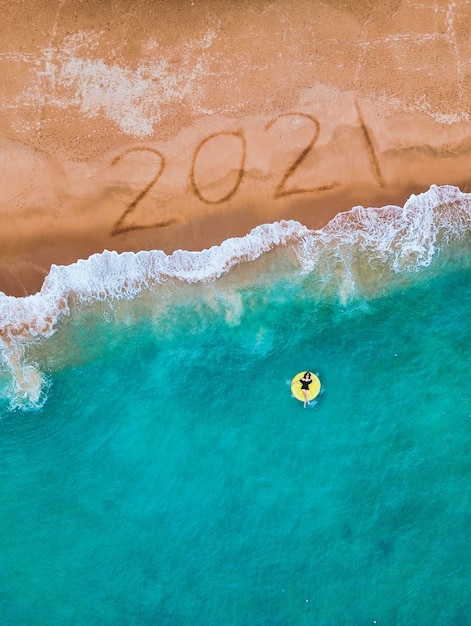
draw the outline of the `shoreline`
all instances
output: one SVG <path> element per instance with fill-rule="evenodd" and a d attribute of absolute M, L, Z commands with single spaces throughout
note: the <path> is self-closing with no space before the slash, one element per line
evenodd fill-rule
<path fill-rule="evenodd" d="M 129 251 L 135 253 L 146 250 L 161 250 L 170 256 L 175 250 L 200 251 L 215 246 L 232 237 L 243 237 L 257 226 L 285 220 L 296 220 L 311 230 L 323 229 L 338 213 L 347 212 L 356 206 L 379 208 L 390 205 L 402 207 L 411 196 L 426 192 L 430 188 L 411 185 L 407 188 L 391 190 L 371 188 L 367 193 L 364 189 L 350 189 L 341 191 L 327 199 L 318 200 L 306 199 L 294 202 L 283 210 L 275 212 L 252 211 L 247 206 L 214 215 L 208 215 L 193 219 L 184 224 L 171 225 L 155 231 L 151 228 L 112 238 L 101 237 L 93 231 L 93 223 L 87 222 L 88 229 L 80 233 L 74 220 L 69 229 L 62 220 L 60 231 L 45 232 L 43 219 L 29 220 L 26 238 L 19 243 L 9 237 L 9 242 L 12 246 L 8 260 L 2 259 L 0 263 L 0 290 L 9 296 L 22 297 L 39 292 L 52 265 L 67 266 L 106 250 L 120 253 Z M 151 245 L 157 233 L 160 237 L 161 245 Z M 463 192 L 463 185 L 453 184 Z M 366 197 L 370 202 L 361 202 Z"/>

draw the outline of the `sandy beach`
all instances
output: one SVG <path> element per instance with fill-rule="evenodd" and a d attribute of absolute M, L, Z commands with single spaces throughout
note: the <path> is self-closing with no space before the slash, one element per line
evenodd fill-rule
<path fill-rule="evenodd" d="M 246 233 L 260 223 L 295 218 L 312 229 L 324 226 L 336 213 L 356 206 L 402 205 L 412 193 L 424 192 L 433 184 L 450 184 L 470 192 L 469 154 L 471 150 L 470 93 L 471 41 L 468 35 L 471 7 L 465 2 L 314 2 L 303 0 L 268 2 L 188 1 L 173 3 L 151 1 L 98 3 L 60 0 L 54 4 L 31 0 L 25 4 L 3 2 L 4 29 L 0 50 L 0 142 L 1 150 L 0 205 L 3 220 L 0 236 L 0 290 L 17 297 L 38 291 L 52 264 L 68 264 L 102 250 L 199 250 Z"/>

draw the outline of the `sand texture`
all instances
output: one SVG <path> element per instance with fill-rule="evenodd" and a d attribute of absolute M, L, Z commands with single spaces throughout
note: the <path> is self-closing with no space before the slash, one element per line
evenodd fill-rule
<path fill-rule="evenodd" d="M 425 191 L 432 184 L 452 184 L 470 192 L 471 111 L 471 4 L 467 2 L 363 0 L 319 2 L 303 0 L 234 2 L 218 0 L 166 2 L 157 0 L 92 2 L 85 0 L 3 2 L 0 50 L 0 208 L 3 216 L 0 237 L 0 289 L 15 296 L 37 292 L 52 264 L 67 264 L 101 250 L 182 249 L 198 250 L 244 234 L 259 223 L 295 218 L 311 228 L 321 228 L 335 213 L 356 206 L 402 205 L 410 194 Z"/>

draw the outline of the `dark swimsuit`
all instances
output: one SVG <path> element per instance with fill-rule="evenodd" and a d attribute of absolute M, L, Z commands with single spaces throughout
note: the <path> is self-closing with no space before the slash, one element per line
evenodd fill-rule
<path fill-rule="evenodd" d="M 313 382 L 312 377 L 309 381 L 301 379 L 298 380 L 302 383 L 302 385 L 301 389 L 304 390 L 308 390 L 309 392 L 309 385 Z"/>

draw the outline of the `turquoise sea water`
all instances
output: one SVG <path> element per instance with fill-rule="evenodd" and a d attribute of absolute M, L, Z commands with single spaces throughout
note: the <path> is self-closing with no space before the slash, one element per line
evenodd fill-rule
<path fill-rule="evenodd" d="M 3 625 L 199 625 L 470 624 L 471 515 L 469 489 L 471 466 L 471 387 L 469 381 L 471 291 L 470 198 L 453 189 L 433 189 L 404 208 L 353 212 L 314 234 L 297 224 L 267 227 L 245 239 L 215 250 L 214 259 L 178 256 L 172 273 L 159 255 L 137 275 L 136 256 L 100 256 L 76 268 L 60 270 L 40 300 L 5 299 L 3 389 L 0 426 L 0 606 Z M 291 377 L 306 368 L 319 374 L 322 392 L 306 409 L 290 394 Z M 287 235 L 281 242 L 274 236 L 280 228 Z M 13 314 L 24 326 L 12 325 Z"/>

